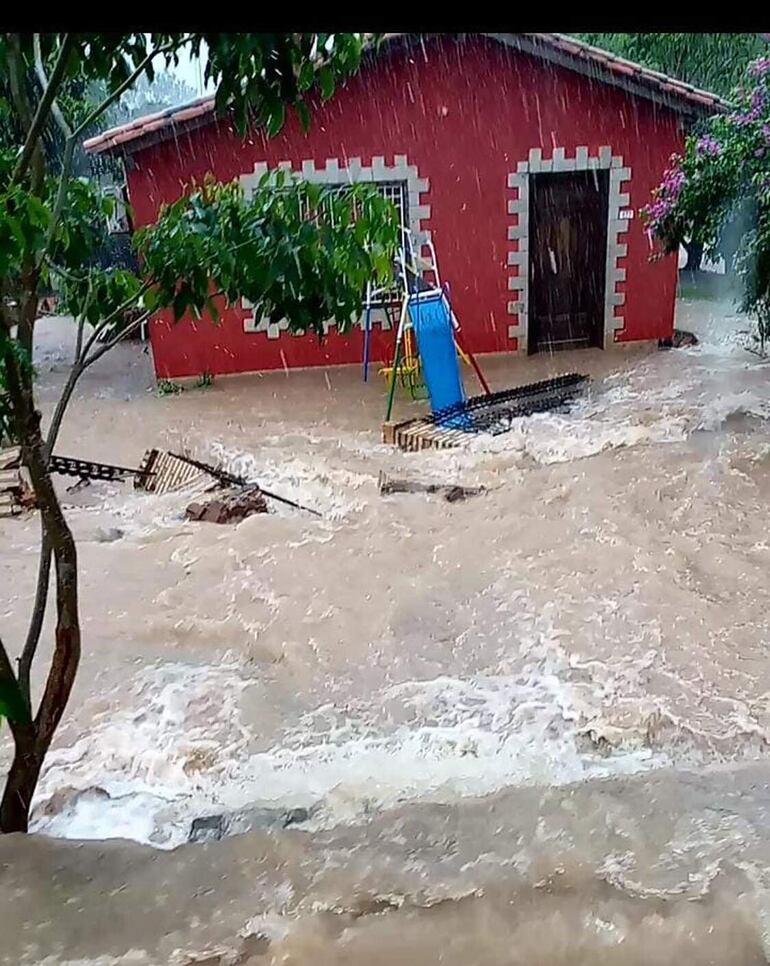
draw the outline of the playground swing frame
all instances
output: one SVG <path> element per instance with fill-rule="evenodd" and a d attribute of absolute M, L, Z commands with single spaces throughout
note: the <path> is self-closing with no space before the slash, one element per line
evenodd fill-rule
<path fill-rule="evenodd" d="M 490 390 L 481 370 L 472 354 L 462 342 L 460 335 L 460 327 L 451 305 L 448 285 L 441 282 L 436 253 L 432 240 L 428 238 L 424 243 L 429 249 L 430 256 L 427 260 L 415 254 L 411 233 L 403 229 L 403 243 L 397 257 L 398 274 L 401 284 L 401 304 L 392 365 L 379 370 L 388 378 L 388 397 L 386 415 L 386 422 L 391 419 L 397 381 L 409 389 L 414 399 L 416 390 L 415 377 L 419 376 L 420 362 L 418 348 L 414 344 L 414 321 L 411 316 L 412 311 L 419 312 L 421 302 L 434 300 L 438 297 L 444 300 L 451 322 L 454 345 L 457 353 L 464 362 L 472 367 L 485 393 L 489 394 Z M 371 312 L 378 292 L 369 286 L 367 290 L 366 310 L 364 320 L 364 381 L 368 380 L 371 320 Z M 433 273 L 433 285 L 424 284 L 424 288 L 419 288 L 423 271 Z M 410 285 L 410 273 L 415 282 Z M 406 361 L 402 364 L 402 354 Z"/>

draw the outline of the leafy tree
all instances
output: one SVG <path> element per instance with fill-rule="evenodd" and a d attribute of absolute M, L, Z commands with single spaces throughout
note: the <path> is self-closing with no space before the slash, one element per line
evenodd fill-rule
<path fill-rule="evenodd" d="M 723 96 L 728 96 L 751 61 L 762 54 L 767 47 L 766 35 L 755 33 L 595 33 L 575 35 L 580 39 L 650 68 L 670 75 L 693 85 Z M 700 268 L 703 252 L 702 246 L 694 240 L 685 237 L 682 243 L 687 252 L 686 271 L 696 271 Z"/>
<path fill-rule="evenodd" d="M 745 72 L 743 82 L 733 95 L 734 111 L 711 118 L 701 131 L 688 136 L 683 154 L 674 156 L 651 202 L 642 213 L 650 231 L 666 252 L 675 251 L 683 238 L 691 238 L 699 243 L 710 256 L 724 255 L 733 259 L 743 282 L 742 308 L 756 317 L 762 352 L 770 335 L 770 56 L 755 60 Z M 736 249 L 735 237 L 740 238 Z"/>
<path fill-rule="evenodd" d="M 574 35 L 579 39 L 708 91 L 724 96 L 728 96 L 750 62 L 763 53 L 768 44 L 762 34 L 748 33 L 584 33 Z"/>
<path fill-rule="evenodd" d="M 290 330 L 323 332 L 324 321 L 334 318 L 342 329 L 360 312 L 366 280 L 388 278 L 398 236 L 396 210 L 370 186 L 359 185 L 342 192 L 297 182 L 281 174 L 265 177 L 248 200 L 238 185 L 192 184 L 184 197 L 162 210 L 158 222 L 135 235 L 141 273 L 96 266 L 94 256 L 103 240 L 109 206 L 90 181 L 73 176 L 73 158 L 82 138 L 143 76 L 152 83 L 157 62 L 169 67 L 183 50 L 198 57 L 204 44 L 209 49 L 205 77 L 215 85 L 217 109 L 229 112 L 241 130 L 256 123 L 275 135 L 291 108 L 308 125 L 310 98 L 330 98 L 337 84 L 358 68 L 365 39 L 358 34 L 134 34 L 1 35 L 0 76 L 7 76 L 6 138 L 0 151 L 0 420 L 20 443 L 40 514 L 41 544 L 37 586 L 26 639 L 20 647 L 16 667 L 0 639 L 0 714 L 8 719 L 14 742 L 14 755 L 0 805 L 0 830 L 26 831 L 31 802 L 46 753 L 66 707 L 78 667 L 81 648 L 77 548 L 50 476 L 49 461 L 68 402 L 81 373 L 157 311 L 168 307 L 177 320 L 185 314 L 218 316 L 218 306 L 245 296 L 270 319 L 286 318 Z M 36 403 L 31 360 L 39 291 L 54 281 L 76 322 L 76 358 L 46 433 Z M 31 677 L 54 571 L 55 640 L 39 701 L 33 701 Z M 73 90 L 93 90 L 94 84 L 105 96 L 96 106 L 67 98 Z M 54 128 L 63 145 L 59 158 L 51 145 Z"/>

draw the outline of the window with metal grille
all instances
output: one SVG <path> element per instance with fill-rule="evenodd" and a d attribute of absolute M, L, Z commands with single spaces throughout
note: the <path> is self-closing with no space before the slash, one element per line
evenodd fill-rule
<path fill-rule="evenodd" d="M 400 236 L 404 240 L 404 231 L 408 229 L 408 201 L 407 184 L 403 181 L 374 182 L 375 187 L 384 198 L 391 201 L 395 206 L 398 212 Z M 400 287 L 398 279 L 394 277 L 393 283 L 389 288 L 380 290 L 371 303 L 375 307 L 389 305 L 400 298 Z M 302 200 L 303 209 L 301 213 L 303 218 L 313 219 L 313 212 L 310 208 L 307 200 Z M 332 191 L 341 191 L 348 187 L 350 183 L 346 182 L 330 186 Z"/>
<path fill-rule="evenodd" d="M 394 181 L 392 182 L 374 182 L 375 186 L 381 195 L 396 206 L 399 216 L 399 224 L 402 231 L 408 228 L 408 198 L 405 181 Z M 312 214 L 307 201 L 303 200 L 302 218 L 311 218 Z M 330 186 L 332 191 L 341 191 L 350 186 L 347 182 L 338 185 Z"/>

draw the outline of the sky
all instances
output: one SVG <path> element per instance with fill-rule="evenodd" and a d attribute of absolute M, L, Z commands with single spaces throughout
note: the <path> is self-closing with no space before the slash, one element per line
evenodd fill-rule
<path fill-rule="evenodd" d="M 186 50 L 180 53 L 178 67 L 171 66 L 170 71 L 187 83 L 196 91 L 196 95 L 200 96 L 213 90 L 213 86 L 209 83 L 208 88 L 203 84 L 203 72 L 205 65 L 205 53 L 204 58 L 192 60 Z"/>

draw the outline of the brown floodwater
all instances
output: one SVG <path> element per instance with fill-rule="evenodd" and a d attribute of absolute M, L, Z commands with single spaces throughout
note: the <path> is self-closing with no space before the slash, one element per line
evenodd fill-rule
<path fill-rule="evenodd" d="M 189 494 L 148 495 L 123 484 L 97 484 L 62 494 L 79 544 L 84 652 L 75 694 L 42 778 L 30 836 L 0 839 L 0 963 L 7 964 L 444 964 L 766 963 L 770 946 L 769 626 L 770 366 L 746 350 L 745 323 L 719 304 L 681 303 L 680 322 L 703 340 L 695 349 L 571 353 L 528 360 L 481 359 L 495 389 L 577 369 L 592 374 L 590 389 L 569 411 L 519 419 L 508 434 L 478 438 L 462 450 L 405 454 L 379 443 L 385 388 L 351 368 L 238 377 L 158 398 L 142 346 L 123 346 L 85 377 L 63 427 L 57 453 L 135 466 L 147 447 L 186 448 L 321 512 L 321 519 L 279 505 L 234 527 L 184 521 Z M 23 636 L 34 583 L 39 523 L 31 516 L 0 523 L 0 616 L 5 644 L 16 651 Z M 66 371 L 70 334 L 62 320 L 46 320 L 37 349 L 41 404 L 48 413 Z M 426 494 L 378 495 L 379 471 L 412 479 L 483 486 L 486 492 L 455 504 Z M 214 825 L 232 832 L 219 841 L 188 842 L 192 829 Z M 420 412 L 425 404 L 399 400 L 399 416 Z M 7 761 L 8 737 L 0 732 L 0 758 Z"/>

